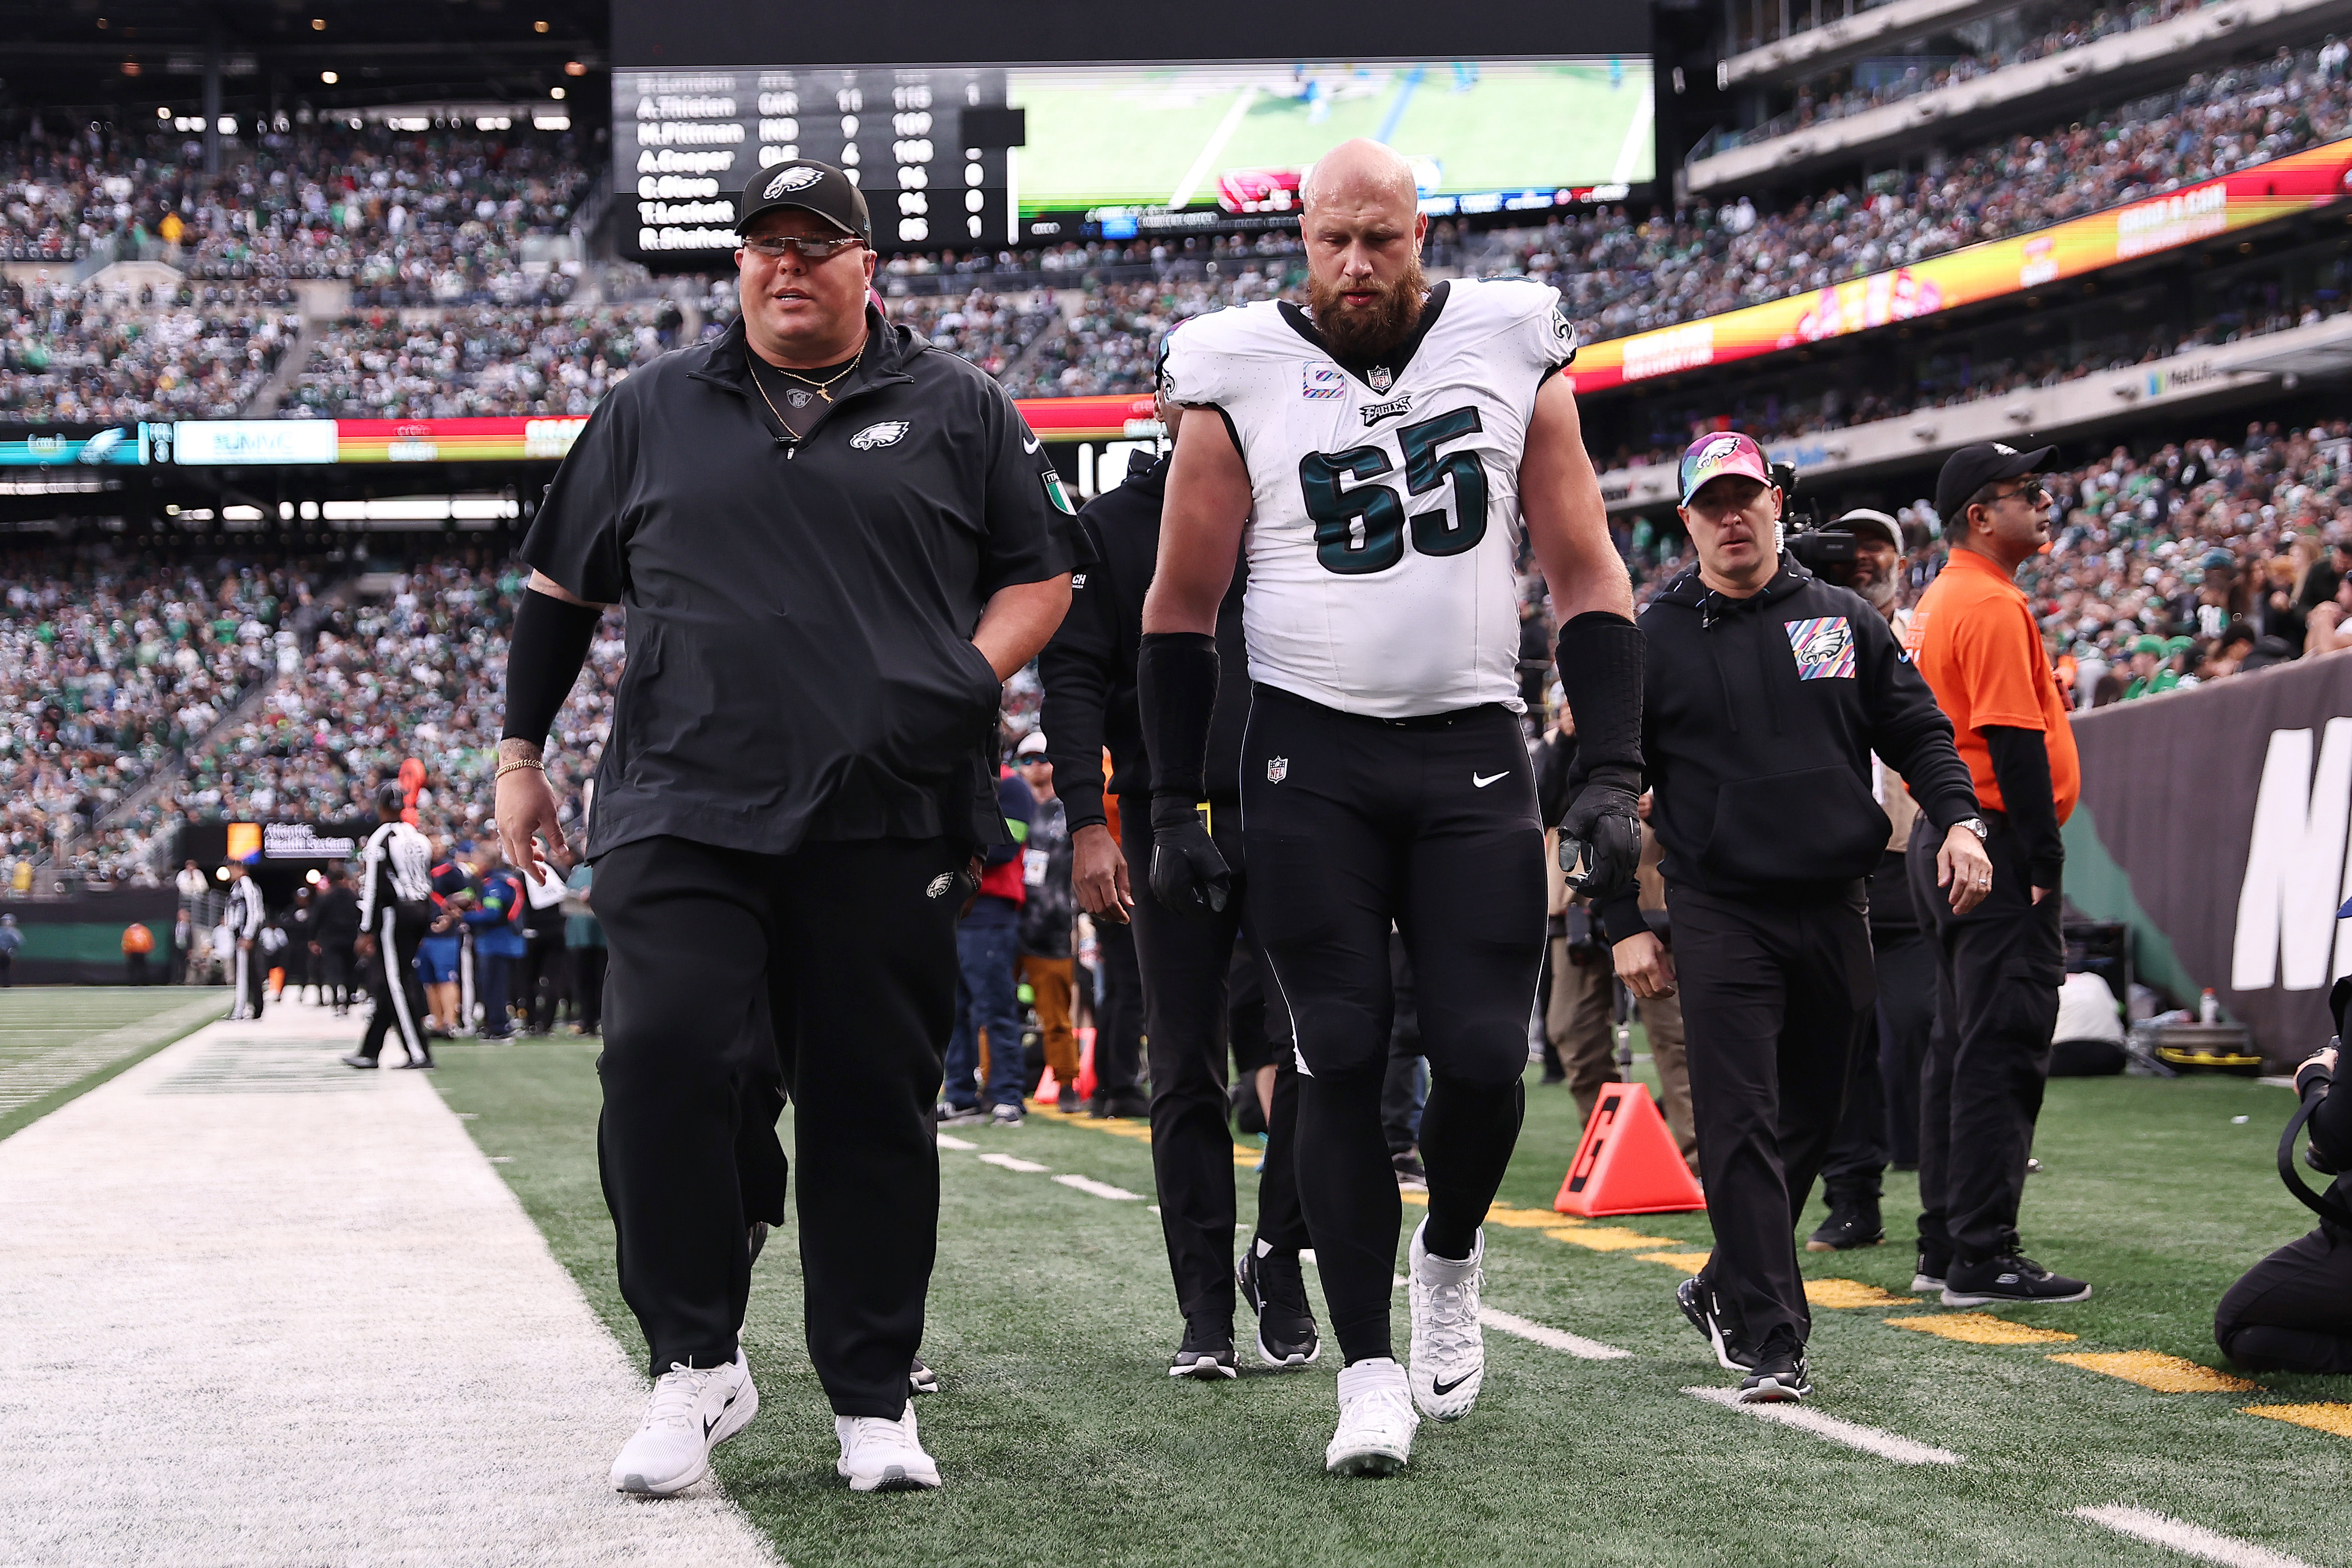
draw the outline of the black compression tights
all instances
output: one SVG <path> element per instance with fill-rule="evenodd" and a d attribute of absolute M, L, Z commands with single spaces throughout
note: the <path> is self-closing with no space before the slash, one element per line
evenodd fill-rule
<path fill-rule="evenodd" d="M 1380 1116 L 1380 1071 L 1325 1079 L 1302 1075 L 1298 1081 L 1297 1162 L 1300 1202 L 1315 1241 L 1331 1331 L 1348 1363 L 1393 1355 L 1390 1307 L 1402 1206 Z M 1523 1117 L 1524 1090 L 1517 1082 L 1494 1088 L 1433 1076 L 1423 1120 L 1420 1146 L 1431 1185 L 1427 1246 L 1440 1257 L 1466 1257 L 1504 1173 Z"/>

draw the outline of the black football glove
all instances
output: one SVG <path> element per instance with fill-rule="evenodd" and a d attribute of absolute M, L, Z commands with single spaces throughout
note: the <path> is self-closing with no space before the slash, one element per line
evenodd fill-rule
<path fill-rule="evenodd" d="M 1195 802 L 1184 795 L 1155 794 L 1150 813 L 1154 840 L 1150 872 L 1152 892 L 1167 909 L 1180 912 L 1222 911 L 1229 899 L 1233 872 L 1202 822 Z"/>
<path fill-rule="evenodd" d="M 1635 784 L 1616 769 L 1605 768 L 1591 776 L 1576 795 L 1560 824 L 1559 862 L 1572 889 L 1600 906 L 1633 887 L 1640 860 L 1641 844 Z"/>

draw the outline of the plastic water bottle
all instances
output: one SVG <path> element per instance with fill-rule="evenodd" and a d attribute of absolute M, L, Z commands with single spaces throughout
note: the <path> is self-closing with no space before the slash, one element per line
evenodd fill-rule
<path fill-rule="evenodd" d="M 2210 988 L 2205 988 L 2201 994 L 2200 1013 L 2200 1023 L 2207 1025 L 2215 1025 L 2221 1021 L 2219 1003 L 2214 991 Z"/>

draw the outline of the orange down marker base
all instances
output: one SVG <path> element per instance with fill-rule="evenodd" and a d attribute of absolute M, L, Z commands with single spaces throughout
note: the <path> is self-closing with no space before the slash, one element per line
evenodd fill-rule
<path fill-rule="evenodd" d="M 1553 1206 L 1557 1212 L 1587 1217 L 1701 1210 L 1706 1206 L 1701 1188 L 1692 1176 L 1645 1086 L 1622 1082 L 1603 1086 L 1573 1162 Z"/>

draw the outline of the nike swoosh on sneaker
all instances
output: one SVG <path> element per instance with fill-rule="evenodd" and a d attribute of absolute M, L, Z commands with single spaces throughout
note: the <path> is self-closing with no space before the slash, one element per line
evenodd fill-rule
<path fill-rule="evenodd" d="M 1449 1382 L 1433 1379 L 1432 1389 L 1433 1394 L 1441 1397 L 1450 1394 L 1465 1383 L 1472 1374 L 1466 1373 Z"/>
<path fill-rule="evenodd" d="M 1481 776 L 1474 772 L 1474 787 L 1484 788 L 1503 778 L 1508 776 L 1508 770 L 1490 775 Z"/>

